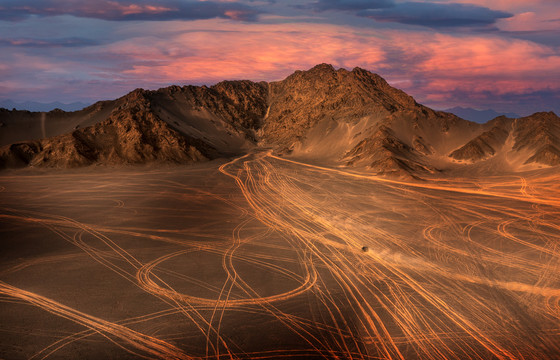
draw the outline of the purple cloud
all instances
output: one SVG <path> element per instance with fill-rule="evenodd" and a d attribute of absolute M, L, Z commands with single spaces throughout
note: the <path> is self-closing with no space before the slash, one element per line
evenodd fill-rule
<path fill-rule="evenodd" d="M 33 15 L 40 16 L 70 15 L 80 17 L 117 21 L 130 21 L 134 20 L 151 21 L 178 20 L 192 20 L 218 18 L 223 18 L 242 21 L 254 21 L 260 12 L 253 7 L 236 2 L 194 1 L 166 0 L 161 1 L 149 0 L 138 1 L 106 0 L 99 1 L 57 0 L 48 0 L 26 1 L 9 0 L 0 5 L 0 20 L 18 21 Z"/>
<path fill-rule="evenodd" d="M 394 6 L 381 9 L 373 9 L 363 10 L 358 13 L 358 16 L 366 17 L 383 22 L 393 22 L 411 25 L 417 25 L 435 28 L 446 27 L 483 26 L 494 24 L 499 19 L 512 17 L 513 15 L 507 12 L 492 10 L 488 8 L 475 5 L 451 3 L 446 4 L 423 2 L 407 2 L 396 4 Z"/>
<path fill-rule="evenodd" d="M 319 0 L 315 2 L 308 5 L 313 9 L 321 11 L 328 10 L 356 10 L 377 9 L 386 8 L 395 6 L 394 1 L 392 0 Z"/>
<path fill-rule="evenodd" d="M 8 39 L 0 39 L 0 46 L 25 47 L 36 48 L 59 47 L 78 47 L 99 45 L 99 42 L 91 39 L 73 37 L 71 38 L 43 39 L 22 38 Z"/>

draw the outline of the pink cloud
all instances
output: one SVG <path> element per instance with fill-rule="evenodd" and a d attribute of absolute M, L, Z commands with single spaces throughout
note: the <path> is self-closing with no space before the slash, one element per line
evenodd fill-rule
<path fill-rule="evenodd" d="M 89 90 L 82 87 L 73 89 L 71 84 L 64 86 L 66 91 L 100 91 L 104 85 L 103 97 L 110 97 L 111 91 L 119 95 L 136 87 L 155 88 L 169 84 L 212 83 L 226 79 L 279 80 L 298 69 L 307 69 L 324 61 L 339 67 L 351 68 L 358 66 L 378 73 L 391 83 L 430 105 L 455 105 L 458 99 L 454 93 L 468 93 L 471 99 L 483 99 L 489 95 L 520 94 L 548 90 L 560 92 L 560 55 L 556 48 L 527 41 L 479 33 L 461 34 L 443 34 L 430 31 L 414 31 L 361 28 L 338 25 L 301 23 L 277 24 L 237 23 L 225 20 L 214 19 L 189 22 L 172 21 L 164 24 L 131 23 L 119 30 L 119 36 L 126 39 L 107 45 L 81 49 L 80 58 L 63 60 L 65 72 L 54 74 L 51 69 L 63 67 L 55 61 L 31 56 L 14 60 L 13 70 L 37 74 L 37 78 L 53 77 L 96 82 Z"/>
<path fill-rule="evenodd" d="M 535 12 L 529 11 L 520 13 L 513 17 L 508 19 L 503 19 L 499 21 L 498 25 L 500 29 L 507 31 L 543 31 L 554 30 L 558 31 L 560 28 L 560 8 L 556 7 L 545 12 Z"/>
<path fill-rule="evenodd" d="M 327 62 L 337 66 L 350 68 L 359 66 L 378 72 L 406 89 L 413 86 L 412 78 L 422 77 L 427 85 L 423 86 L 431 92 L 445 92 L 455 88 L 478 92 L 489 91 L 496 93 L 519 92 L 549 88 L 560 88 L 557 80 L 560 75 L 560 57 L 554 49 L 527 41 L 477 35 L 447 35 L 424 32 L 388 31 L 356 29 L 342 26 L 328 25 L 292 24 L 290 30 L 281 25 L 237 24 L 233 29 L 228 22 L 212 20 L 199 22 L 188 32 L 178 33 L 165 41 L 146 38 L 139 38 L 110 46 L 110 51 L 136 59 L 138 64 L 123 72 L 126 77 L 163 82 L 174 82 L 182 80 L 203 82 L 242 78 L 258 80 L 279 79 L 297 69 L 305 69 L 321 62 Z M 157 64 L 142 64 L 147 58 Z M 394 51 L 403 57 L 395 58 Z"/>
<path fill-rule="evenodd" d="M 126 75 L 140 78 L 151 77 L 156 74 L 158 78 L 170 81 L 181 79 L 196 81 L 218 81 L 224 79 L 249 78 L 257 80 L 266 79 L 279 79 L 296 69 L 304 69 L 312 66 L 319 62 L 329 62 L 336 65 L 352 67 L 357 64 L 381 62 L 383 54 L 377 47 L 363 46 L 371 40 L 364 37 L 357 39 L 353 30 L 327 25 L 292 24 L 288 31 L 283 25 L 266 25 L 248 24 L 242 29 L 238 26 L 231 28 L 229 23 L 220 21 L 212 21 L 212 26 L 201 26 L 200 31 L 192 29 L 176 36 L 166 42 L 155 47 L 149 45 L 143 37 L 125 45 L 119 44 L 112 45 L 112 51 L 125 53 L 133 56 L 139 60 L 148 58 L 163 62 L 157 67 L 139 65 L 130 70 L 126 71 Z M 362 42 L 362 46 L 357 47 L 356 41 Z"/>
<path fill-rule="evenodd" d="M 517 11 L 521 9 L 525 9 L 530 8 L 535 9 L 539 7 L 548 6 L 548 5 L 557 4 L 556 0 L 494 0 L 490 1 L 486 0 L 445 0 L 439 2 L 448 3 L 455 3 L 472 4 L 492 8 L 490 9 L 509 11 Z"/>

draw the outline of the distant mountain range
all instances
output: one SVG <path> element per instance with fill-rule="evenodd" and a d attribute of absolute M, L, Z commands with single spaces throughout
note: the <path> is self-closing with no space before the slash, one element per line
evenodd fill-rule
<path fill-rule="evenodd" d="M 354 169 L 392 178 L 416 179 L 453 174 L 460 176 L 473 176 L 525 171 L 560 165 L 560 118 L 552 112 L 544 112 L 521 118 L 498 117 L 484 124 L 465 120 L 449 112 L 437 111 L 417 103 L 411 96 L 391 86 L 380 76 L 360 68 L 335 70 L 330 64 L 320 64 L 307 71 L 297 71 L 283 80 L 274 82 L 224 81 L 212 86 L 173 86 L 153 91 L 138 89 L 116 100 L 102 101 L 75 112 L 53 111 L 46 113 L 0 110 L 0 163 L 0 167 L 66 167 L 155 163 L 173 163 L 184 164 L 240 155 L 259 149 L 271 149 L 277 154 L 312 163 Z"/>
<path fill-rule="evenodd" d="M 6 100 L 0 100 L 0 108 L 21 110 L 25 110 L 39 112 L 44 112 L 53 110 L 58 108 L 59 109 L 70 112 L 80 110 L 91 104 L 80 102 L 75 102 L 67 104 L 59 102 L 43 103 L 30 101 L 18 103 L 8 99 Z"/>
<path fill-rule="evenodd" d="M 60 109 L 69 112 L 77 111 L 86 107 L 91 104 L 80 102 L 67 103 L 56 102 L 44 103 L 31 101 L 21 102 L 15 102 L 9 99 L 5 100 L 0 100 L 0 108 L 4 108 L 10 110 L 14 109 L 23 111 L 46 112 L 56 109 Z M 511 118 L 518 118 L 522 116 L 514 113 L 498 112 L 492 109 L 482 110 L 478 110 L 473 108 L 453 107 L 442 111 L 452 113 L 464 119 L 480 123 L 484 123 L 493 119 L 499 116 L 505 116 Z"/>
<path fill-rule="evenodd" d="M 480 123 L 484 123 L 493 119 L 499 116 L 505 116 L 509 118 L 517 118 L 521 117 L 520 115 L 513 113 L 497 112 L 491 109 L 483 110 L 479 110 L 471 108 L 458 107 L 454 107 L 443 111 L 452 113 L 464 119 Z"/>

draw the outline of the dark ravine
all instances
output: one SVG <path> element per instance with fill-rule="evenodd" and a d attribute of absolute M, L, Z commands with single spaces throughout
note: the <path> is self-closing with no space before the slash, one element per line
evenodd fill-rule
<path fill-rule="evenodd" d="M 100 102 L 76 112 L 52 111 L 48 113 L 37 113 L 0 109 L 0 168 L 9 168 L 30 166 L 60 168 L 86 166 L 95 164 L 108 165 L 155 163 L 172 163 L 183 164 L 243 154 L 257 147 L 273 148 L 279 154 L 335 166 L 350 167 L 380 175 L 403 178 L 416 178 L 449 172 L 492 167 L 513 172 L 560 165 L 560 118 L 553 113 L 538 113 L 525 118 L 513 119 L 502 116 L 483 124 L 467 121 L 449 113 L 433 110 L 418 103 L 403 91 L 393 88 L 380 76 L 359 68 L 350 71 L 322 63 L 307 71 L 298 71 L 279 82 L 224 81 L 212 86 L 173 86 L 153 91 L 138 89 L 116 100 Z"/>

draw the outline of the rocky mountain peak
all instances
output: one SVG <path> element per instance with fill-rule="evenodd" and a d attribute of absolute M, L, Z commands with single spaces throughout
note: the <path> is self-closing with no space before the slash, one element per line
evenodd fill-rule
<path fill-rule="evenodd" d="M 317 65 L 306 71 L 296 71 L 294 75 L 297 74 L 331 74 L 336 72 L 336 71 L 333 65 L 325 63 L 322 63 Z"/>
<path fill-rule="evenodd" d="M 401 91 L 392 87 L 379 76 L 361 68 L 355 68 L 351 71 L 343 69 L 335 70 L 333 66 L 328 64 L 320 64 L 306 71 L 297 71 L 282 81 L 270 83 L 270 99 L 268 116 L 263 127 L 264 140 L 268 143 L 275 143 L 290 149 L 292 144 L 305 136 L 306 131 L 324 119 L 331 119 L 337 122 L 352 123 L 357 121 L 365 116 L 386 117 L 398 111 L 415 108 L 417 105 L 413 98 Z"/>

